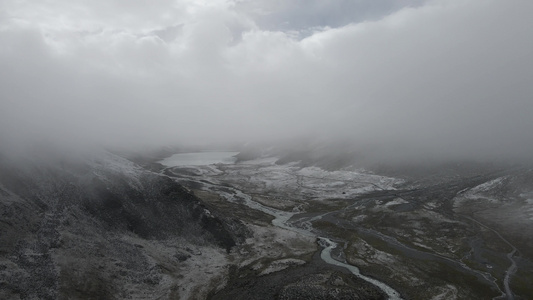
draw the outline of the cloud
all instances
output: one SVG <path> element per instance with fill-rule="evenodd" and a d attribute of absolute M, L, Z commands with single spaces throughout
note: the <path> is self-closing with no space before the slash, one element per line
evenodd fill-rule
<path fill-rule="evenodd" d="M 32 2 L 2 1 L 0 22 L 0 138 L 11 141 L 43 139 L 72 143 L 135 145 L 212 141 L 261 140 L 305 135 L 350 140 L 384 149 L 399 156 L 417 153 L 448 157 L 502 157 L 527 158 L 533 149 L 532 94 L 532 22 L 527 14 L 533 6 L 525 1 L 421 1 L 415 7 L 402 7 L 397 0 L 379 6 L 359 1 L 360 14 L 349 20 L 347 12 L 348 2 L 338 1 L 326 6 L 317 2 L 305 7 L 295 6 L 296 2 L 200 1 L 158 1 L 148 6 L 140 1 L 48 1 L 46 5 Z M 275 24 L 283 19 L 292 20 L 294 25 Z"/>
<path fill-rule="evenodd" d="M 418 6 L 425 2 L 424 0 L 411 1 L 393 0 L 372 1 L 362 0 L 332 0 L 327 2 L 318 0 L 294 0 L 290 1 L 272 0 L 261 1 L 253 0 L 244 0 L 240 1 L 236 1 L 235 10 L 246 13 L 252 16 L 257 24 L 263 29 L 275 31 L 292 31 L 299 36 L 306 36 L 313 33 L 313 31 L 321 28 L 328 27 L 334 28 L 344 26 L 348 24 L 371 20 L 377 20 L 389 14 L 406 6 Z"/>

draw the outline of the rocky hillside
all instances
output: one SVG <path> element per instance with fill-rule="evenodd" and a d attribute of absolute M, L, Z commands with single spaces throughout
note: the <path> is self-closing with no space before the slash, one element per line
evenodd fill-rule
<path fill-rule="evenodd" d="M 199 199 L 171 179 L 148 171 L 125 159 L 107 152 L 89 158 L 52 161 L 19 159 L 15 162 L 0 156 L 0 299 L 67 299 L 151 298 L 177 296 L 185 297 L 191 293 L 200 293 L 202 288 L 189 283 L 195 281 L 193 269 L 200 273 L 202 267 L 194 259 L 209 264 L 210 275 L 203 275 L 203 282 L 221 275 L 212 266 L 225 265 L 226 253 L 243 237 L 240 223 L 222 218 L 205 207 Z"/>

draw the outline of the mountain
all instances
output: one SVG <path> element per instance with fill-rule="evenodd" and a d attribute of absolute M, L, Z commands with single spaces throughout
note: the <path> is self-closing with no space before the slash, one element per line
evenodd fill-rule
<path fill-rule="evenodd" d="M 128 160 L 109 152 L 104 152 L 88 157 L 72 159 L 32 159 L 28 158 L 12 160 L 6 156 L 0 157 L 0 299 L 73 299 L 146 298 L 169 297 L 191 293 L 200 293 L 209 286 L 199 287 L 207 279 L 221 275 L 213 266 L 227 264 L 225 253 L 245 237 L 246 232 L 238 221 L 222 217 L 204 205 L 200 199 L 170 178 L 146 170 Z M 204 273 L 205 269 L 209 269 L 209 276 Z M 194 276 L 203 276 L 201 281 Z"/>
<path fill-rule="evenodd" d="M 395 164 L 367 159 L 360 152 L 310 145 L 307 149 L 251 148 L 240 152 L 235 163 L 165 166 L 156 162 L 176 151 L 171 149 L 142 154 L 96 151 L 86 155 L 34 154 L 0 155 L 0 299 L 327 299 L 336 298 L 363 299 L 431 299 L 529 299 L 533 292 L 530 283 L 532 279 L 533 168 L 527 166 L 464 161 L 427 163 L 399 162 Z"/>

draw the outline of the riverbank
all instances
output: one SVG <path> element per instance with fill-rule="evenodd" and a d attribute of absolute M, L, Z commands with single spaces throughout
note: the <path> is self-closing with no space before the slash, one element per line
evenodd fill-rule
<path fill-rule="evenodd" d="M 221 209 L 223 215 L 235 217 L 249 224 L 257 238 L 246 247 L 256 243 L 270 256 L 259 264 L 251 259 L 235 268 L 240 278 L 233 288 L 240 289 L 239 284 L 263 286 L 262 279 L 267 269 L 281 274 L 302 266 L 282 262 L 285 258 L 298 259 L 285 244 L 272 237 L 265 239 L 258 232 L 278 232 L 279 237 L 291 232 L 294 238 L 319 237 L 330 238 L 340 244 L 334 251 L 339 260 L 329 262 L 340 265 L 342 260 L 359 267 L 366 277 L 402 293 L 404 299 L 445 299 L 478 298 L 489 299 L 511 294 L 510 290 L 503 291 L 505 282 L 511 282 L 510 289 L 517 278 L 511 280 L 512 272 L 505 276 L 500 274 L 509 269 L 509 249 L 501 240 L 456 215 L 452 201 L 461 192 L 493 179 L 496 174 L 453 176 L 441 177 L 441 182 L 409 180 L 376 174 L 363 170 L 348 169 L 327 171 L 316 167 L 307 167 L 290 163 L 279 166 L 273 158 L 260 158 L 251 161 L 203 166 L 178 166 L 165 169 L 165 173 L 187 186 L 203 199 L 208 194 L 206 202 L 214 209 Z M 247 265 L 257 270 L 245 272 Z M 386 298 L 397 297 L 394 292 Z M 288 267 L 278 268 L 285 263 Z"/>

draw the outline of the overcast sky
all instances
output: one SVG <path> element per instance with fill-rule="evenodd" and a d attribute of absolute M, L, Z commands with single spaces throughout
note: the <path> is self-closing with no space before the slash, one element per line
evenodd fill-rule
<path fill-rule="evenodd" d="M 242 141 L 305 136 L 345 139 L 411 153 L 418 151 L 448 156 L 531 157 L 533 150 L 533 2 L 524 0 L 445 0 L 439 1 L 375 0 L 209 0 L 203 1 L 181 0 L 84 0 L 46 1 L 0 0 L 0 144 L 39 140 L 73 144 L 82 142 L 131 146 L 231 140 Z"/>

